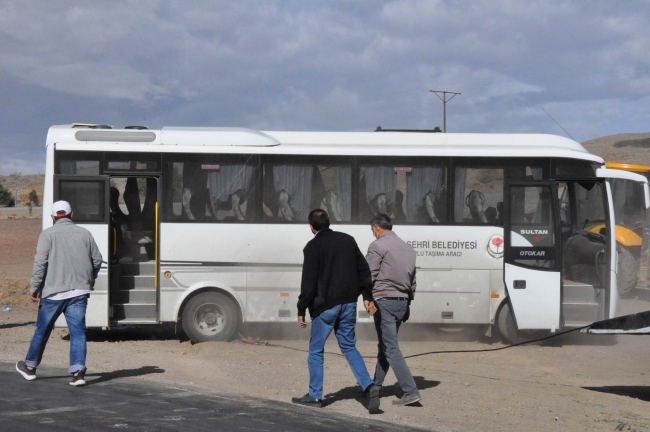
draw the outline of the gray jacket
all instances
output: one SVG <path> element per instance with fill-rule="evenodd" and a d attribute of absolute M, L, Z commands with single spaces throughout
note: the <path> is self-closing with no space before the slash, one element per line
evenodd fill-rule
<path fill-rule="evenodd" d="M 388 231 L 370 244 L 366 257 L 370 268 L 373 282 L 373 298 L 388 297 L 408 297 L 413 300 L 416 287 L 416 251 L 401 239 L 393 231 Z"/>
<path fill-rule="evenodd" d="M 102 263 L 102 257 L 91 233 L 86 229 L 76 226 L 72 220 L 64 218 L 57 221 L 55 225 L 43 231 L 39 236 L 30 286 L 30 292 L 35 293 L 40 292 L 42 299 L 55 294 L 75 289 L 92 290 L 97 275 Z"/>

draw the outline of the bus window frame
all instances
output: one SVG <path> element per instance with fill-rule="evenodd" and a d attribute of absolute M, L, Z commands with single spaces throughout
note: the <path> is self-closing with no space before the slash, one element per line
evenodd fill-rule
<path fill-rule="evenodd" d="M 370 225 L 370 220 L 361 220 L 360 184 L 360 180 L 361 166 L 386 164 L 398 167 L 410 166 L 413 167 L 421 167 L 444 168 L 445 172 L 444 179 L 447 190 L 445 222 L 429 223 L 408 222 L 399 225 L 406 226 L 443 226 L 450 225 L 452 213 L 451 205 L 450 180 L 451 162 L 452 158 L 441 156 L 401 156 L 365 155 L 363 156 L 354 156 L 355 162 L 355 166 L 353 170 L 352 185 L 352 207 L 353 211 L 351 224 L 356 225 Z M 388 163 L 383 162 L 385 159 Z"/>
<path fill-rule="evenodd" d="M 56 174 L 53 177 L 53 202 L 60 200 L 60 183 L 63 181 L 86 182 L 97 182 L 102 181 L 104 184 L 104 217 L 103 221 L 83 221 L 75 220 L 74 215 L 72 219 L 76 223 L 82 225 L 88 224 L 99 225 L 110 225 L 110 177 L 105 175 L 91 176 L 64 175 Z M 74 206 L 72 210 L 73 214 L 75 211 Z"/>
<path fill-rule="evenodd" d="M 493 227 L 504 228 L 504 223 L 498 224 L 486 223 L 488 224 L 455 221 L 453 217 L 453 207 L 455 203 L 453 198 L 455 189 L 455 176 L 456 168 L 459 167 L 470 169 L 502 169 L 504 173 L 502 194 L 504 209 L 505 213 L 505 194 L 507 181 L 533 181 L 525 179 L 508 179 L 506 174 L 508 168 L 519 166 L 535 168 L 542 168 L 542 178 L 538 181 L 552 180 L 552 172 L 551 168 L 554 157 L 537 157 L 533 158 L 527 157 L 514 157 L 505 161 L 495 157 L 484 157 L 480 158 L 472 157 L 452 157 L 450 167 L 448 170 L 449 181 L 448 186 L 448 205 L 450 216 L 448 225 L 457 226 L 488 227 Z"/>
<path fill-rule="evenodd" d="M 220 153 L 216 152 L 198 153 L 187 153 L 167 152 L 161 154 L 160 190 L 160 194 L 161 200 L 159 204 L 160 223 L 189 224 L 262 224 L 260 217 L 260 212 L 262 212 L 261 197 L 262 178 L 261 171 L 261 160 L 263 155 L 256 153 Z M 181 218 L 173 213 L 173 201 L 173 163 L 198 163 L 205 162 L 206 155 L 209 158 L 225 157 L 233 159 L 237 157 L 244 158 L 252 158 L 253 173 L 250 181 L 251 187 L 254 191 L 252 201 L 255 216 L 249 219 L 243 221 L 235 220 L 204 220 L 194 221 Z M 166 188 L 169 183 L 170 189 Z"/>
<path fill-rule="evenodd" d="M 559 210 L 559 199 L 557 196 L 557 184 L 554 180 L 527 181 L 513 180 L 504 183 L 504 240 L 505 243 L 503 263 L 509 265 L 531 270 L 563 273 L 563 255 L 561 235 L 561 227 L 562 225 Z M 511 244 L 512 218 L 509 194 L 505 194 L 511 187 L 523 187 L 521 188 L 535 187 L 550 188 L 550 202 L 552 210 L 553 219 L 552 224 L 553 228 L 554 244 L 553 246 L 538 247 L 535 249 L 554 250 L 554 265 L 551 267 L 543 267 L 526 264 L 517 261 Z M 534 249 L 534 246 L 527 247 L 527 249 Z M 532 227 L 535 225 L 528 224 Z"/>

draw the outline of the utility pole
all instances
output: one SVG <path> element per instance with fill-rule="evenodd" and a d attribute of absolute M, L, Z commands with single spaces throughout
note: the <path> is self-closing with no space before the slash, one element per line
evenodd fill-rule
<path fill-rule="evenodd" d="M 460 92 L 451 92 L 446 90 L 442 91 L 437 91 L 430 88 L 430 92 L 431 92 L 435 93 L 437 97 L 442 100 L 443 104 L 443 132 L 446 133 L 446 106 L 447 102 L 454 98 L 456 95 L 460 95 L 462 93 Z M 452 97 L 446 98 L 449 93 Z M 441 96 L 442 93 L 442 98 Z"/>
<path fill-rule="evenodd" d="M 17 207 L 19 203 L 19 184 L 18 180 L 16 180 L 15 185 L 15 195 L 14 206 Z"/>

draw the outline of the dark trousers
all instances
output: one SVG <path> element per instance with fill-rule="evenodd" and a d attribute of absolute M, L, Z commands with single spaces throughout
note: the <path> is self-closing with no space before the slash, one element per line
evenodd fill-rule
<path fill-rule="evenodd" d="M 398 344 L 397 333 L 406 313 L 408 304 L 407 301 L 395 300 L 388 300 L 380 298 L 375 301 L 377 307 L 377 311 L 373 316 L 376 329 L 378 336 L 378 356 L 374 379 L 375 384 L 381 386 L 391 366 L 405 396 L 418 392 L 417 386 L 402 354 Z"/>

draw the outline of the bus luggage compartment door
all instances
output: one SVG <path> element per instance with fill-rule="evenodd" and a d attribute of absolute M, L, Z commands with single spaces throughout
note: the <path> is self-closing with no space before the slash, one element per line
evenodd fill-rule
<path fill-rule="evenodd" d="M 504 280 L 507 290 L 512 311 L 519 330 L 555 330 L 559 328 L 561 320 L 561 250 L 557 235 L 559 216 L 556 200 L 555 184 L 548 181 L 532 181 L 528 182 L 511 182 L 506 185 L 504 232 L 505 236 Z"/>

